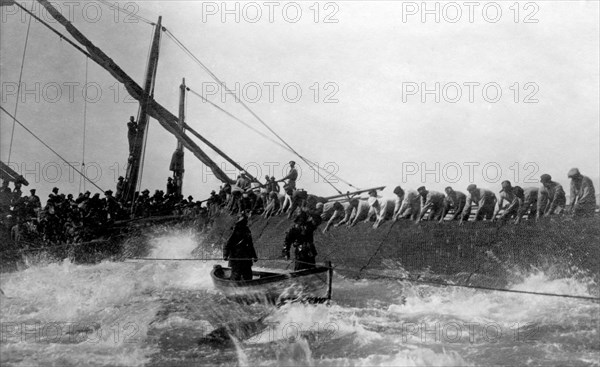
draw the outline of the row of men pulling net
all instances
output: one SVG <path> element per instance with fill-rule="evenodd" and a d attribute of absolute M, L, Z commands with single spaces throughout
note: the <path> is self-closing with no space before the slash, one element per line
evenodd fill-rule
<path fill-rule="evenodd" d="M 570 198 L 568 205 L 565 191 L 560 183 L 553 181 L 551 175 L 545 174 L 540 176 L 541 187 L 528 187 L 512 186 L 511 181 L 504 181 L 498 196 L 492 191 L 472 184 L 467 187 L 466 194 L 451 187 L 445 187 L 445 193 L 429 190 L 424 185 L 416 190 L 405 190 L 399 186 L 394 189 L 392 198 L 381 198 L 375 190 L 370 191 L 368 199 L 347 198 L 345 202 L 336 201 L 330 202 L 321 197 L 309 194 L 303 190 L 293 190 L 287 187 L 284 195 L 280 194 L 279 190 L 267 184 L 265 188 L 250 188 L 244 189 L 236 184 L 233 189 L 227 185 L 223 186 L 218 195 L 213 191 L 208 202 L 209 212 L 214 213 L 217 207 L 225 207 L 231 214 L 242 213 L 260 214 L 266 218 L 274 215 L 287 214 L 290 219 L 298 209 L 317 215 L 327 222 L 323 232 L 343 224 L 354 226 L 360 221 L 368 222 L 375 219 L 373 227 L 377 228 L 386 220 L 410 219 L 418 222 L 425 219 L 432 221 L 457 220 L 461 224 L 466 221 L 493 220 L 512 221 L 518 225 L 525 217 L 536 221 L 543 217 L 571 214 L 576 217 L 593 215 L 596 209 L 596 201 L 594 185 L 590 178 L 581 174 L 577 168 L 572 168 L 566 176 L 571 179 Z M 237 180 L 244 180 L 243 173 Z M 268 178 L 268 182 L 273 182 L 274 178 Z"/>
<path fill-rule="evenodd" d="M 493 220 L 497 219 L 505 221 L 512 219 L 518 224 L 524 215 L 536 219 L 545 216 L 565 214 L 567 205 L 565 190 L 546 173 L 540 177 L 541 187 L 513 187 L 509 181 L 502 182 L 498 200 L 492 191 L 478 187 L 472 184 L 467 187 L 467 195 L 448 186 L 445 190 L 446 194 L 428 190 L 423 186 L 406 192 L 398 185 L 394 190 L 395 199 L 387 200 L 380 198 L 375 190 L 370 191 L 368 200 L 351 199 L 345 203 L 336 202 L 324 203 L 316 196 L 308 195 L 299 204 L 299 213 L 295 216 L 294 223 L 285 235 L 282 252 L 282 256 L 289 260 L 290 250 L 294 249 L 295 271 L 312 268 L 316 262 L 317 250 L 314 243 L 314 232 L 323 220 L 328 220 L 323 232 L 327 231 L 332 225 L 338 226 L 346 223 L 351 226 L 355 225 L 364 213 L 368 222 L 374 215 L 376 228 L 386 219 L 409 218 L 418 222 L 428 215 L 429 220 L 443 221 L 446 215 L 451 212 L 451 219 L 463 222 L 469 219 L 472 204 L 477 204 L 477 209 L 473 220 Z M 232 280 L 252 280 L 252 265 L 258 258 L 252 239 L 247 217 L 243 212 L 235 222 L 232 233 L 225 245 L 223 256 L 224 260 L 229 260 Z M 575 168 L 567 172 L 571 182 L 570 204 L 568 212 L 576 217 L 580 217 L 594 215 L 596 208 L 595 190 L 591 179 L 580 174 L 579 170 Z M 289 216 L 294 215 L 295 209 L 292 205 L 289 211 Z M 392 207 L 391 217 L 386 216 Z M 216 201 L 208 206 L 218 205 Z M 508 206 L 502 206 L 506 200 Z M 294 195 L 302 190 L 295 190 Z"/>
<path fill-rule="evenodd" d="M 36 194 L 36 189 L 30 189 L 30 196 L 22 196 L 21 184 L 15 183 L 13 190 L 9 186 L 9 181 L 4 181 L 0 190 L 0 225 L 10 231 L 12 239 L 16 241 L 33 242 L 39 239 L 45 242 L 54 243 L 73 243 L 92 240 L 100 237 L 105 234 L 106 230 L 117 221 L 139 217 L 146 217 L 160 215 L 185 215 L 194 216 L 207 212 L 198 201 L 194 202 L 190 195 L 187 199 L 169 192 L 166 196 L 162 190 L 157 190 L 153 196 L 149 196 L 149 190 L 145 190 L 134 196 L 134 205 L 132 210 L 132 202 L 123 202 L 112 195 L 112 190 L 108 190 L 104 193 L 105 197 L 101 199 L 99 193 L 92 195 L 87 191 L 74 198 L 72 194 L 67 195 L 59 193 L 59 189 L 55 187 L 49 195 L 46 203 L 43 207 L 41 201 Z"/>

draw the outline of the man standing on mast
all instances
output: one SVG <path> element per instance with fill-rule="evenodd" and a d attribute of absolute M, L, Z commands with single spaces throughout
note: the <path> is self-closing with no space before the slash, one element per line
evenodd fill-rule
<path fill-rule="evenodd" d="M 127 122 L 128 132 L 129 151 L 130 155 L 132 155 L 134 151 L 135 142 L 138 131 L 138 125 L 136 121 L 134 120 L 134 116 L 130 116 L 130 120 Z"/>

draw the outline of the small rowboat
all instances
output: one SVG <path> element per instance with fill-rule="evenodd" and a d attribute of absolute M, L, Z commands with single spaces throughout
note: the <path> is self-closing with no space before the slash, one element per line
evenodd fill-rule
<path fill-rule="evenodd" d="M 278 304 L 289 302 L 298 302 L 321 303 L 331 299 L 331 289 L 333 272 L 330 261 L 324 266 L 315 265 L 315 268 L 286 273 L 253 271 L 253 280 L 230 280 L 231 269 L 216 264 L 211 271 L 211 277 L 216 288 L 229 298 L 245 303 L 262 302 Z"/>

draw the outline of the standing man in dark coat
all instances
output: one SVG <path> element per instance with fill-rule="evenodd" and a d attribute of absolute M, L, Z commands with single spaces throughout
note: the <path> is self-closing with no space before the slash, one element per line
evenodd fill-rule
<path fill-rule="evenodd" d="M 229 260 L 229 265 L 232 269 L 230 279 L 233 280 L 252 280 L 252 263 L 257 261 L 257 255 L 253 244 L 251 232 L 247 225 L 247 217 L 244 215 L 240 215 L 234 225 L 233 232 L 225 246 L 223 256 L 224 260 Z"/>
<path fill-rule="evenodd" d="M 307 269 L 311 269 L 315 267 L 317 252 L 314 243 L 314 238 L 313 234 L 317 227 L 310 216 L 305 212 L 303 211 L 296 217 L 294 226 L 286 233 L 282 254 L 288 261 L 290 257 L 290 249 L 293 244 L 295 251 L 295 262 L 294 271 L 297 271 Z"/>

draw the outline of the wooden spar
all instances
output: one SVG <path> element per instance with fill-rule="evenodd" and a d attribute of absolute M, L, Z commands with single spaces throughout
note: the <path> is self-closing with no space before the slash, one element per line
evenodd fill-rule
<path fill-rule="evenodd" d="M 8 165 L 3 162 L 0 161 L 0 178 L 3 180 L 11 182 L 23 184 L 23 185 L 28 186 L 29 184 L 28 182 L 23 176 L 19 174 L 15 171 Z"/>
<path fill-rule="evenodd" d="M 122 83 L 132 97 L 141 102 L 147 95 L 142 88 L 111 59 L 101 50 L 97 47 L 86 37 L 47 0 L 37 0 L 57 22 L 64 26 L 71 36 L 85 47 L 90 54 L 90 58 L 100 66 L 106 70 L 117 80 Z M 169 132 L 177 137 L 187 149 L 189 149 L 199 160 L 208 166 L 219 180 L 223 182 L 234 183 L 206 153 L 189 137 L 182 133 L 178 123 L 178 118 L 150 97 L 147 103 L 147 114 L 155 119 Z"/>
<path fill-rule="evenodd" d="M 352 196 L 357 195 L 374 190 L 379 191 L 385 189 L 386 186 L 382 186 L 378 187 L 366 189 L 365 189 L 352 192 L 348 192 L 344 194 L 337 195 L 324 198 L 327 200 L 331 200 L 340 198 L 344 198 Z"/>
<path fill-rule="evenodd" d="M 134 139 L 132 151 L 128 159 L 128 167 L 126 173 L 124 194 L 127 200 L 132 200 L 137 187 L 138 181 L 141 171 L 144 152 L 144 146 L 146 135 L 146 130 L 148 123 L 148 118 L 147 107 L 149 99 L 153 96 L 155 80 L 157 69 L 160 47 L 161 25 L 162 16 L 159 16 L 157 24 L 155 27 L 153 39 L 146 72 L 144 90 L 144 95 L 140 101 L 140 111 L 137 124 L 137 133 Z"/>

